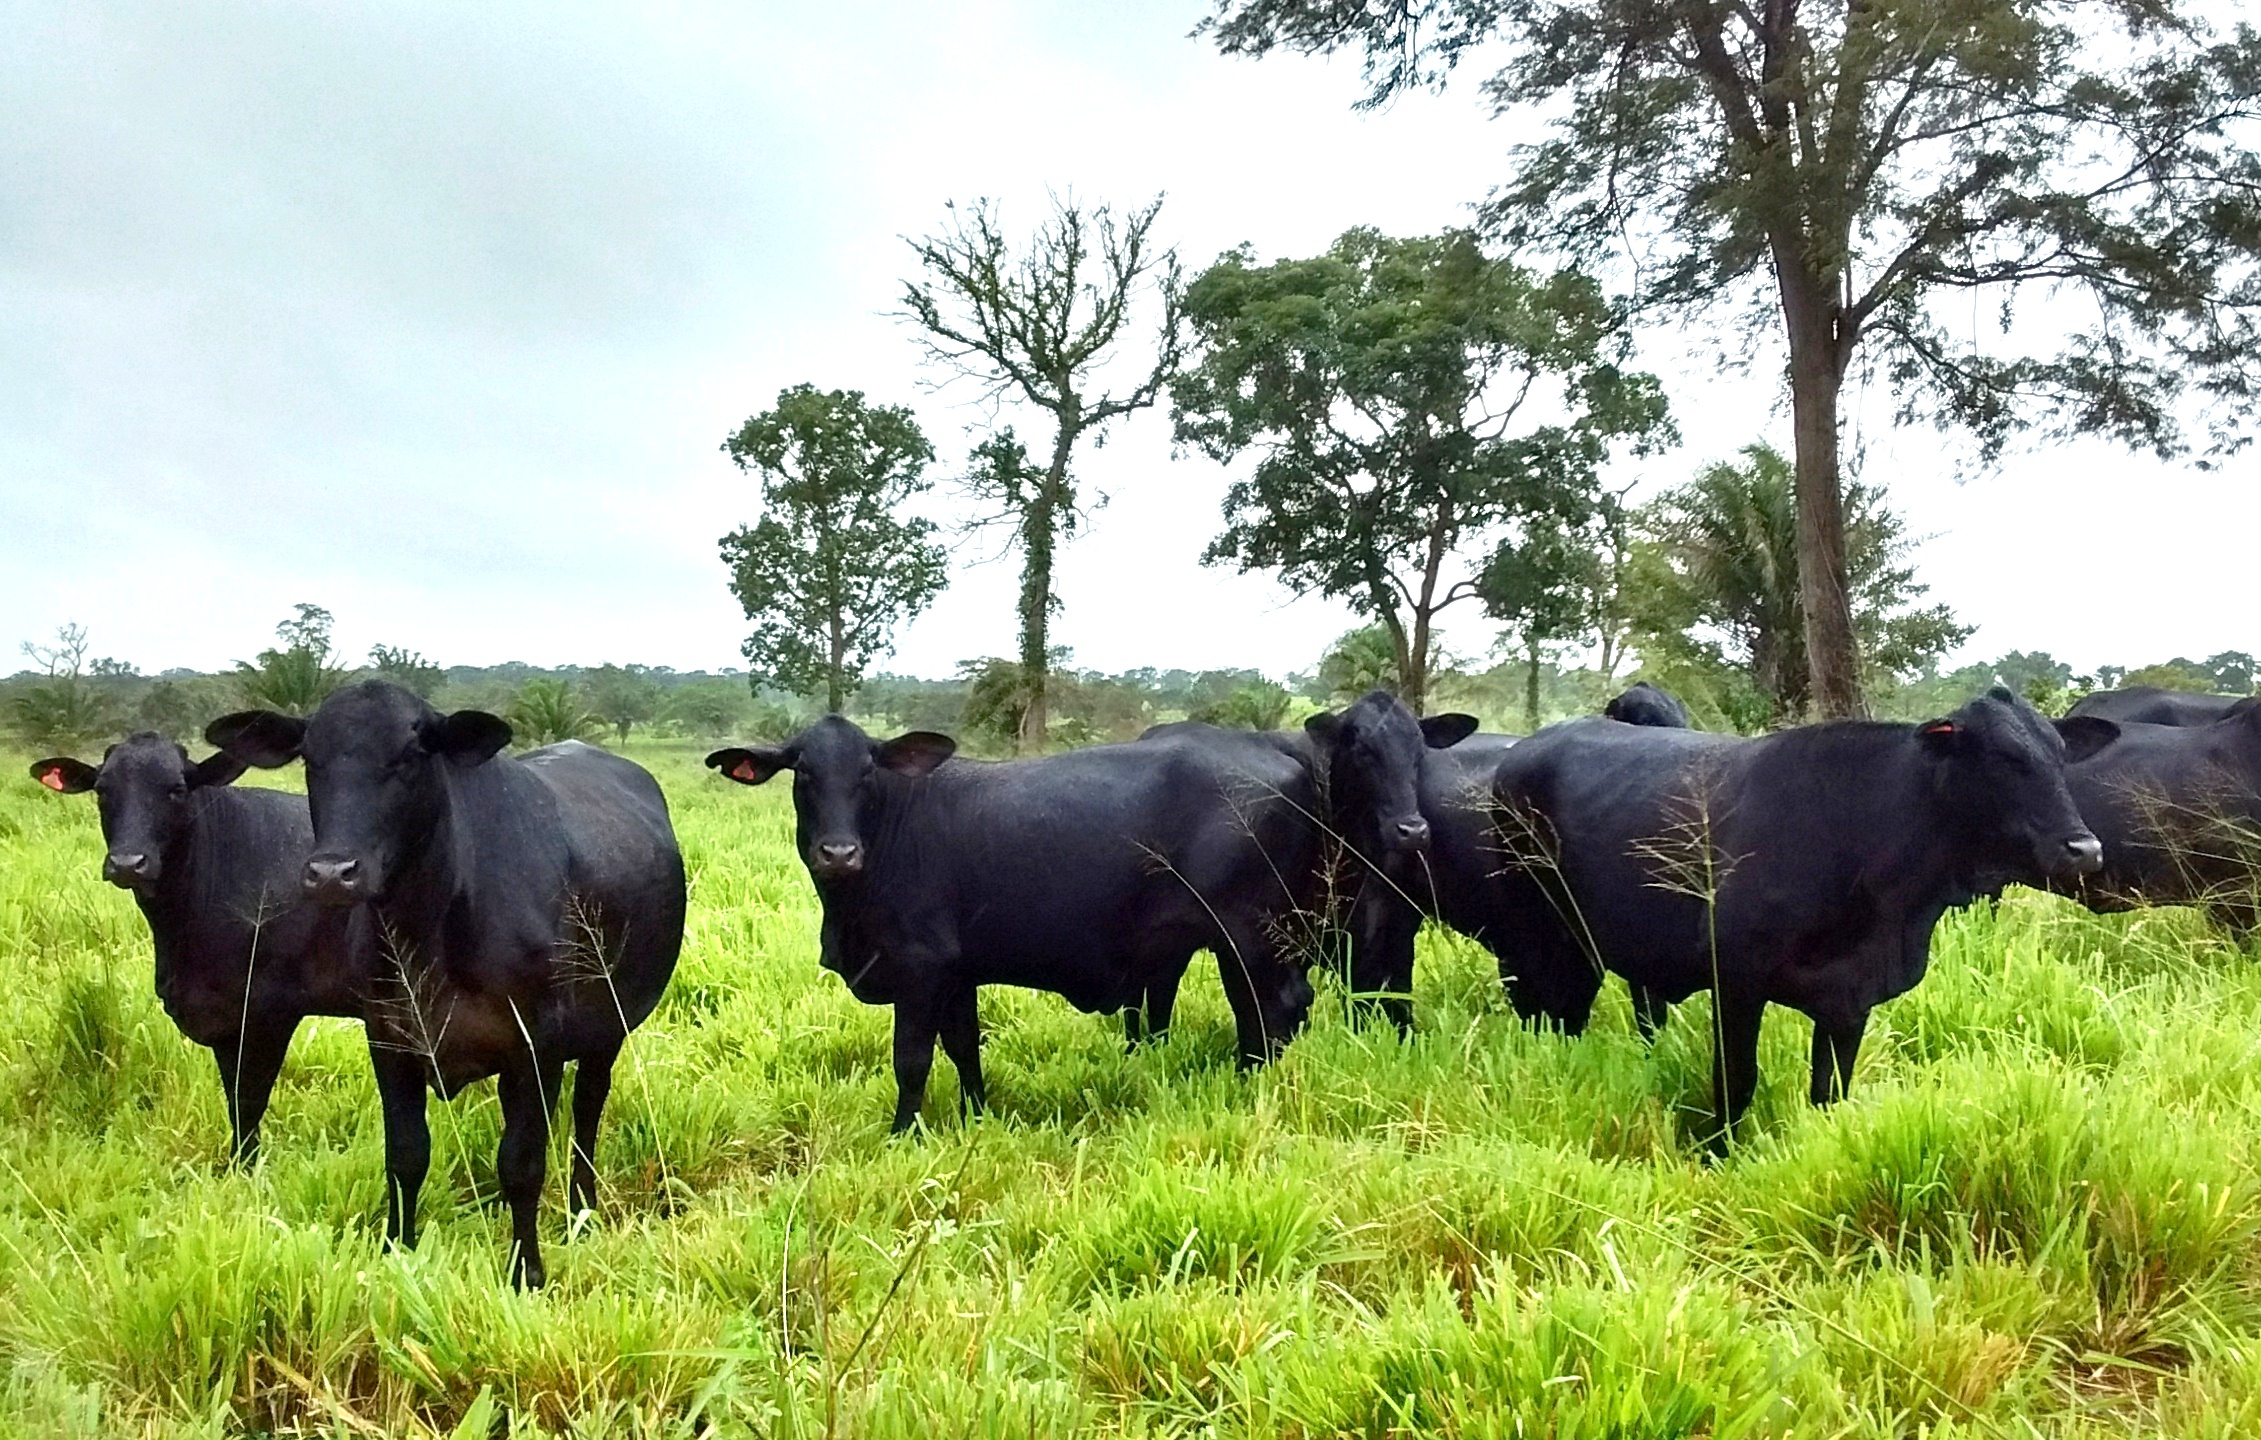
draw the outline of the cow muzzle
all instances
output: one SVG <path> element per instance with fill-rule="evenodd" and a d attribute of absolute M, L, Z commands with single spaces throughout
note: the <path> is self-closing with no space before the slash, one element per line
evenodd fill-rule
<path fill-rule="evenodd" d="M 861 875 L 865 867 L 865 850 L 859 842 L 823 842 L 812 846 L 807 862 L 813 878 L 821 880 L 835 880 L 852 878 Z"/>
<path fill-rule="evenodd" d="M 322 905 L 337 908 L 351 907 L 369 897 L 365 868 L 357 858 L 314 857 L 305 863 L 302 880 L 303 891 L 308 898 Z"/>
<path fill-rule="evenodd" d="M 1425 818 L 1415 817 L 1385 823 L 1385 844 L 1389 850 L 1399 853 L 1418 853 L 1428 849 L 1431 838 L 1431 829 Z"/>
<path fill-rule="evenodd" d="M 103 879 L 122 889 L 134 890 L 153 884 L 159 877 L 161 864 L 153 853 L 112 851 L 106 854 L 102 868 Z"/>
<path fill-rule="evenodd" d="M 2067 879 L 2092 874 L 2102 867 L 2103 849 L 2101 842 L 2093 833 L 2084 829 L 2070 834 L 2039 842 L 2039 861 L 2044 872 L 2052 878 Z"/>

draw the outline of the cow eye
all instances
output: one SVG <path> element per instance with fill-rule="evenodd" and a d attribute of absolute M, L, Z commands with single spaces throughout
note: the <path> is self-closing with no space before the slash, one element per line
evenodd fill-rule
<path fill-rule="evenodd" d="M 176 801 L 184 799 L 188 792 L 187 785 L 176 783 L 168 789 L 168 798 Z"/>

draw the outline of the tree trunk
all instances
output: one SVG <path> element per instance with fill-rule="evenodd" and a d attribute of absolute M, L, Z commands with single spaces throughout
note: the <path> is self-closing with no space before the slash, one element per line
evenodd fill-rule
<path fill-rule="evenodd" d="M 844 707 L 845 689 L 843 673 L 845 649 L 842 618 L 836 609 L 830 616 L 827 679 L 828 713 L 840 714 Z"/>
<path fill-rule="evenodd" d="M 1851 351 L 1851 336 L 1842 332 L 1842 315 L 1828 288 L 1799 275 L 1778 250 L 1777 267 L 1789 341 L 1797 511 L 1798 566 L 1811 701 L 1821 719 L 1865 717 L 1857 639 L 1849 604 L 1839 452 L 1839 403 L 1845 362 Z"/>
<path fill-rule="evenodd" d="M 1031 500 L 1023 514 L 1022 537 L 1024 573 L 1020 599 L 1021 641 L 1020 663 L 1027 701 L 1019 732 L 1017 748 L 1024 753 L 1041 753 L 1048 740 L 1047 686 L 1049 659 L 1049 630 L 1055 550 L 1067 460 L 1072 439 L 1063 432 L 1041 490 Z"/>
<path fill-rule="evenodd" d="M 1540 645 L 1534 638 L 1526 642 L 1527 663 L 1525 703 L 1527 732 L 1535 732 L 1540 726 L 1540 698 L 1542 657 Z"/>

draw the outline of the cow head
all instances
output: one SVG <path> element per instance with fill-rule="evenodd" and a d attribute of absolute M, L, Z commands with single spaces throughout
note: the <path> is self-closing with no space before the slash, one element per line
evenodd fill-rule
<path fill-rule="evenodd" d="M 2087 758 L 2117 738 L 2120 728 L 2111 722 L 2088 716 L 2050 722 L 2005 688 L 1996 687 L 1952 714 L 1917 725 L 1914 735 L 1936 769 L 1935 792 L 1955 823 L 1956 832 L 1972 850 L 1974 868 L 1988 889 L 2001 879 L 2066 881 L 2094 871 L 2101 865 L 2102 845 L 2081 817 L 2065 784 L 2064 765 Z"/>
<path fill-rule="evenodd" d="M 1664 728 L 1689 728 L 1690 722 L 1686 706 L 1668 692 L 1644 680 L 1638 682 L 1608 702 L 1603 711 L 1606 717 L 1626 723 Z"/>
<path fill-rule="evenodd" d="M 315 844 L 303 871 L 304 892 L 319 903 L 338 908 L 380 898 L 403 856 L 413 852 L 444 814 L 451 769 L 475 767 L 492 759 L 512 738 L 509 724 L 486 712 L 463 711 L 442 715 L 409 690 L 374 678 L 335 692 L 310 718 L 302 720 L 268 711 L 239 712 L 212 722 L 205 734 L 212 744 L 246 764 L 272 769 L 303 757 Z"/>
<path fill-rule="evenodd" d="M 862 875 L 867 860 L 863 818 L 881 772 L 913 778 L 926 776 L 955 752 L 955 742 L 932 732 L 912 732 L 878 743 L 851 721 L 830 714 L 781 745 L 725 748 L 706 756 L 706 764 L 737 783 L 759 786 L 781 771 L 792 770 L 798 848 L 813 879 L 821 883 L 850 880 Z"/>
<path fill-rule="evenodd" d="M 30 766 L 33 778 L 59 794 L 94 792 L 106 846 L 102 876 L 122 888 L 145 892 L 160 880 L 168 854 L 186 829 L 193 793 L 201 787 L 228 784 L 243 773 L 244 767 L 223 753 L 194 763 L 178 743 L 150 732 L 139 732 L 109 749 L 98 767 L 65 756 L 41 760 Z"/>
<path fill-rule="evenodd" d="M 1325 757 L 1331 807 L 1352 846 L 1371 856 L 1425 851 L 1430 828 L 1419 805 L 1418 778 L 1424 748 L 1448 748 L 1474 731 L 1479 723 L 1471 715 L 1449 714 L 1417 719 L 1396 696 L 1377 688 L 1339 714 L 1323 713 L 1306 720 L 1305 729 Z"/>

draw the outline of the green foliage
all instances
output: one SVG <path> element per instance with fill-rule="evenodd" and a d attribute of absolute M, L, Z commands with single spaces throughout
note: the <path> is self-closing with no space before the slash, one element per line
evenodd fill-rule
<path fill-rule="evenodd" d="M 2167 690 L 2208 693 L 2217 689 L 2215 677 L 2187 661 L 2178 658 L 2171 661 L 2144 666 L 2130 671 L 2120 680 L 2122 687 L 2146 686 Z"/>
<path fill-rule="evenodd" d="M 1197 708 L 1187 718 L 1221 726 L 1262 731 L 1280 728 L 1294 703 L 1294 696 L 1285 688 L 1269 680 L 1241 686 L 1214 703 Z"/>
<path fill-rule="evenodd" d="M 1652 0 L 1432 0 L 1367 5 L 1328 0 L 1220 0 L 1207 30 L 1227 54 L 1360 52 L 1374 106 L 1410 88 L 1438 85 L 1464 60 L 1495 67 L 1481 85 L 1490 111 L 1544 137 L 1520 147 L 1485 209 L 1487 230 L 1507 243 L 1623 274 L 1644 312 L 1775 334 L 1786 349 L 1802 489 L 1797 554 L 1818 594 L 1849 595 L 1846 575 L 1834 568 L 1840 400 L 1847 377 L 1878 377 L 1897 394 L 1903 415 L 1966 430 L 1989 459 L 2019 432 L 2094 433 L 2165 455 L 2184 450 L 2187 416 L 2205 411 L 2214 454 L 2243 446 L 2261 395 L 2261 162 L 2252 137 L 2261 97 L 2261 31 L 2242 23 L 2224 37 L 2208 22 L 2237 10 L 2185 0 L 1916 0 L 1850 4 L 1667 4 Z M 1818 701 L 1833 716 L 1861 709 L 1852 619 L 1834 604 L 1809 617 Z M 2040 324 L 2014 325 L 2020 302 L 2047 298 Z M 1983 297 L 1996 323 L 1974 323 Z"/>
<path fill-rule="evenodd" d="M 245 704 L 293 715 L 308 715 L 347 680 L 348 672 L 336 663 L 331 641 L 332 617 L 326 609 L 307 603 L 297 605 L 293 616 L 279 623 L 276 632 L 282 646 L 261 651 L 255 662 L 238 662 L 235 673 L 238 690 Z"/>
<path fill-rule="evenodd" d="M 443 668 L 420 653 L 403 647 L 380 645 L 372 646 L 369 652 L 369 666 L 376 676 L 398 685 L 427 700 L 432 699 L 446 678 Z"/>
<path fill-rule="evenodd" d="M 759 475 L 763 516 L 720 541 L 736 597 L 757 628 L 743 646 L 756 680 L 798 693 L 823 693 L 830 711 L 838 713 L 871 661 L 886 652 L 894 629 L 919 614 L 947 584 L 945 557 L 930 521 L 900 512 L 930 487 L 922 475 L 934 452 L 907 407 L 873 406 L 857 391 L 820 391 L 804 383 L 781 392 L 773 409 L 750 418 L 723 446 L 741 470 Z"/>
<path fill-rule="evenodd" d="M 1206 563 L 1275 570 L 1292 590 L 1348 600 L 1389 632 L 1401 695 L 1421 710 L 1436 615 L 1477 592 L 1446 569 L 1456 550 L 1524 526 L 1582 522 L 1597 501 L 1597 469 L 1620 440 L 1646 448 L 1671 436 L 1664 399 L 1656 378 L 1620 368 L 1627 344 L 1621 315 L 1590 278 L 1570 269 L 1544 276 L 1487 253 L 1465 231 L 1405 240 L 1355 228 L 1319 257 L 1260 265 L 1247 247 L 1227 253 L 1190 285 L 1185 304 L 1196 342 L 1186 371 L 1172 383 L 1177 440 L 1224 464 L 1254 453 L 1254 467 L 1231 485 L 1224 504 L 1226 528 L 1203 555 Z"/>
<path fill-rule="evenodd" d="M 541 1216 L 554 1280 L 540 1297 L 513 1295 L 502 1275 L 509 1219 L 491 1201 L 499 1119 L 488 1088 L 436 1104 L 420 1248 L 394 1254 L 380 1240 L 382 1129 L 359 1027 L 328 1019 L 304 1026 L 277 1088 L 259 1167 L 224 1169 L 228 1125 L 208 1053 L 178 1037 L 149 989 L 148 933 L 131 899 L 101 882 L 95 807 L 41 792 L 10 759 L 0 796 L 0 1200 L 0 1433 L 69 1436 L 823 1436 L 927 1437 L 1609 1437 L 2240 1437 L 2261 1420 L 2261 970 L 2187 912 L 2100 918 L 2026 891 L 1944 921 L 1925 983 L 1875 1012 L 1850 1100 L 1825 1112 L 1806 1106 L 1806 1024 L 1770 1014 L 1754 1126 L 1733 1156 L 1702 1161 L 1709 1013 L 1697 998 L 1646 1048 L 1615 981 L 1580 1040 L 1533 1033 L 1515 1021 L 1482 948 L 1432 931 L 1421 937 L 1413 1040 L 1351 1027 L 1329 981 L 1309 1029 L 1273 1068 L 1235 1073 L 1231 1011 L 1211 964 L 1190 971 L 1169 1041 L 1126 1054 L 1117 1025 L 1051 997 L 994 986 L 980 996 L 994 1117 L 962 1123 L 944 1061 L 921 1138 L 889 1140 L 889 1021 L 817 964 L 819 908 L 795 853 L 788 789 L 734 787 L 702 770 L 703 744 L 637 735 L 633 755 L 660 778 L 695 880 L 690 924 L 675 981 L 620 1057 L 597 1159 L 601 1204 L 586 1223 L 562 1216 L 562 1137 Z"/>
<path fill-rule="evenodd" d="M 576 689 L 568 682 L 552 679 L 529 680 L 514 697 L 503 716 L 511 726 L 513 744 L 522 747 L 542 746 L 569 740 L 589 740 L 600 736 L 606 727 L 604 720 L 586 707 Z"/>
<path fill-rule="evenodd" d="M 1748 728 L 1800 719 L 1809 706 L 1811 683 L 1798 569 L 1795 491 L 1789 461 L 1764 444 L 1745 447 L 1742 463 L 1717 462 L 1644 507 L 1637 520 L 1644 542 L 1630 594 L 1643 657 L 1714 679 L 1702 687 L 1719 695 L 1726 672 L 1738 672 L 1764 707 L 1763 715 L 1735 714 Z M 1857 483 L 1846 490 L 1846 547 L 1852 612 L 1864 659 L 1882 677 L 1909 677 L 1923 672 L 1970 633 L 1943 605 L 1915 608 L 1927 587 L 1915 581 L 1902 521 L 1874 490 Z"/>
<path fill-rule="evenodd" d="M 42 754 L 65 752 L 112 736 L 122 728 L 120 710 L 94 672 L 103 662 L 89 662 L 87 631 L 73 622 L 59 627 L 54 643 L 44 646 L 25 641 L 21 651 L 41 667 L 44 677 L 17 688 L 7 701 L 7 730 L 19 743 Z"/>
<path fill-rule="evenodd" d="M 1392 637 L 1385 626 L 1374 624 L 1348 631 L 1334 641 L 1322 656 L 1314 676 L 1316 698 L 1334 705 L 1349 704 L 1375 688 L 1394 688 L 1400 680 Z M 1433 652 L 1428 661 L 1433 669 L 1438 658 Z"/>
<path fill-rule="evenodd" d="M 755 704 L 745 685 L 722 680 L 698 680 L 680 685 L 671 690 L 662 708 L 662 722 L 676 734 L 707 740 L 717 740 L 743 733 Z"/>
<path fill-rule="evenodd" d="M 584 674 L 580 688 L 592 713 L 614 729 L 618 742 L 625 744 L 634 726 L 648 723 L 659 716 L 664 697 L 658 685 L 640 665 L 620 666 L 608 663 Z"/>

